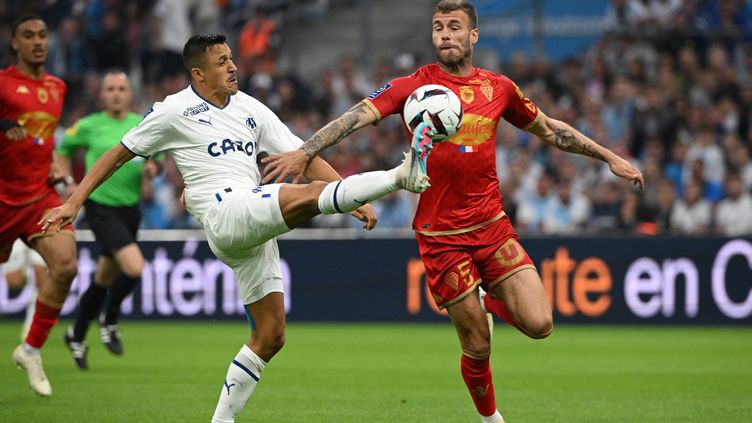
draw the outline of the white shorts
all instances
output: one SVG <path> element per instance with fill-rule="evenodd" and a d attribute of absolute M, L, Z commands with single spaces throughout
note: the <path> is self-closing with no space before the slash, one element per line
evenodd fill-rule
<path fill-rule="evenodd" d="M 9 273 L 15 271 L 31 267 L 32 265 L 41 266 L 47 266 L 44 260 L 38 252 L 29 247 L 19 238 L 14 243 L 8 260 L 4 265 L 3 269 L 5 273 Z"/>
<path fill-rule="evenodd" d="M 279 190 L 282 184 L 273 184 L 254 188 L 232 188 L 232 193 L 222 192 L 220 200 L 205 213 L 203 220 L 209 245 L 215 255 L 234 271 L 243 303 L 247 305 L 257 301 L 272 292 L 283 292 L 283 287 L 278 248 L 275 237 L 290 230 L 283 219 L 279 203 Z"/>

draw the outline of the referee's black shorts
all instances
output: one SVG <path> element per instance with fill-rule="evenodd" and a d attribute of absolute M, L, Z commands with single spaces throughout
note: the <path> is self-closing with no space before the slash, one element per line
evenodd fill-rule
<path fill-rule="evenodd" d="M 141 214 L 138 205 L 134 206 L 113 207 L 100 204 L 91 200 L 86 200 L 84 204 L 86 213 L 85 218 L 94 235 L 97 242 L 101 247 L 101 254 L 111 258 L 119 250 L 129 244 L 136 242 L 136 237 L 141 218 Z"/>

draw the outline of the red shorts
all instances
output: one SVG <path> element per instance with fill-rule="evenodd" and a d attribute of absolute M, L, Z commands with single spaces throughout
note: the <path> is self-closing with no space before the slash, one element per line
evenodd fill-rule
<path fill-rule="evenodd" d="M 506 215 L 489 225 L 471 231 L 457 234 L 437 236 L 416 235 L 422 259 L 425 266 L 428 285 L 437 306 L 442 309 L 463 298 L 474 291 L 476 286 L 481 285 L 489 294 L 492 287 L 500 283 L 519 271 L 528 268 L 535 268 L 531 259 L 520 244 L 519 239 Z"/>
<path fill-rule="evenodd" d="M 13 243 L 18 238 L 22 238 L 25 243 L 29 246 L 31 239 L 46 235 L 41 232 L 41 227 L 37 224 L 47 210 L 58 206 L 62 204 L 58 194 L 51 190 L 47 195 L 32 203 L 20 206 L 11 206 L 6 204 L 0 203 L 0 263 L 6 262 L 10 254 Z M 73 227 L 69 225 L 61 229 L 73 231 Z M 47 235 L 54 235 L 55 231 L 51 229 Z"/>

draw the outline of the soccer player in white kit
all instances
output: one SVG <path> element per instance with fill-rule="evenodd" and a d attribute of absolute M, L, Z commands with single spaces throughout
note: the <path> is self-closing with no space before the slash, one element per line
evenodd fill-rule
<path fill-rule="evenodd" d="M 185 44 L 182 60 L 192 76 L 189 87 L 155 104 L 139 125 L 125 135 L 121 143 L 100 157 L 65 204 L 48 212 L 39 223 L 43 230 L 62 227 L 71 222 L 90 193 L 120 166 L 137 155 L 147 157 L 157 152 L 168 151 L 172 156 L 186 183 L 185 200 L 188 211 L 204 226 L 209 244 L 215 255 L 234 270 L 243 302 L 255 324 L 249 341 L 240 350 L 230 364 L 212 422 L 232 422 L 252 394 L 266 364 L 283 347 L 285 322 L 282 281 L 276 237 L 317 215 L 351 212 L 366 223 L 367 230 L 376 225 L 376 215 L 367 203 L 399 189 L 420 193 L 429 187 L 425 171 L 426 160 L 432 146 L 428 127 L 422 124 L 416 131 L 412 146 L 402 165 L 387 171 L 367 172 L 341 180 L 337 172 L 319 157 L 313 158 L 305 174 L 311 184 L 275 184 L 260 186 L 261 176 L 256 160 L 259 153 L 277 154 L 301 147 L 303 142 L 288 129 L 272 111 L 255 99 L 238 90 L 236 68 L 224 35 L 195 35 Z"/>

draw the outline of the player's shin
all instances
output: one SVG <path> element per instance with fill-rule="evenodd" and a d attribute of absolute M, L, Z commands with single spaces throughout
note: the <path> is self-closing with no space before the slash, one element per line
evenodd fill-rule
<path fill-rule="evenodd" d="M 35 311 L 29 332 L 24 343 L 24 347 L 29 352 L 40 349 L 45 343 L 52 328 L 57 322 L 61 309 L 52 307 L 41 302 L 37 298 Z"/>
<path fill-rule="evenodd" d="M 125 298 L 132 293 L 135 287 L 140 281 L 141 277 L 131 277 L 121 272 L 115 279 L 109 290 L 109 295 L 104 309 L 103 324 L 106 325 L 116 325 L 118 322 L 121 305 Z"/>
<path fill-rule="evenodd" d="M 92 282 L 87 290 L 82 296 L 80 300 L 75 322 L 73 328 L 73 339 L 77 342 L 81 342 L 85 339 L 89 326 L 91 320 L 99 313 L 106 296 L 108 288 Z"/>
<path fill-rule="evenodd" d="M 492 381 L 492 376 L 488 357 L 484 359 L 478 359 L 469 357 L 463 354 L 461 358 L 461 371 L 463 379 L 469 391 L 478 412 L 485 422 L 501 421 L 496 408 L 494 389 Z M 500 419 L 495 419 L 497 414 Z"/>
<path fill-rule="evenodd" d="M 387 171 L 374 171 L 351 176 L 340 181 L 329 183 L 320 194 L 318 203 L 320 212 L 325 214 L 348 213 L 372 201 L 382 197 L 399 189 L 397 181 L 397 168 Z"/>
<path fill-rule="evenodd" d="M 212 421 L 212 423 L 223 423 L 234 422 L 235 416 L 243 409 L 253 393 L 257 384 L 260 379 L 260 375 L 267 363 L 260 358 L 245 344 L 235 357 L 229 367 Z"/>

